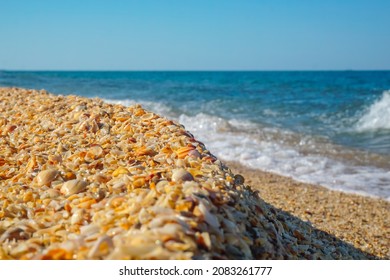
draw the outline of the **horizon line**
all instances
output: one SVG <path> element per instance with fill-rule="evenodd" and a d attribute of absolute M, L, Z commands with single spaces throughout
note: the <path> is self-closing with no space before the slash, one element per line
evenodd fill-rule
<path fill-rule="evenodd" d="M 390 71 L 390 67 L 389 69 L 174 69 L 176 70 L 168 69 L 124 69 L 93 69 L 95 70 L 87 69 L 0 69 L 0 72 L 343 72 L 366 71 Z"/>

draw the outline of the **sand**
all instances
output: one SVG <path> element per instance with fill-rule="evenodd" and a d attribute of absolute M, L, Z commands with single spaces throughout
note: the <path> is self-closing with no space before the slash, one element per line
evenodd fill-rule
<path fill-rule="evenodd" d="M 298 182 L 290 178 L 263 171 L 251 169 L 234 162 L 226 162 L 233 172 L 243 175 L 246 179 L 245 183 L 258 190 L 262 199 L 276 207 L 312 224 L 316 228 L 324 231 L 339 238 L 344 241 L 349 243 L 365 252 L 372 254 L 381 258 L 390 259 L 390 202 L 385 200 L 331 190 L 321 186 L 314 185 Z"/>

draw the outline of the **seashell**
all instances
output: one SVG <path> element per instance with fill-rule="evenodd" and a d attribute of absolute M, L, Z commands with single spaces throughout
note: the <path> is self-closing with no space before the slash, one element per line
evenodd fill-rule
<path fill-rule="evenodd" d="M 187 168 L 188 172 L 190 172 L 193 177 L 195 177 L 199 175 L 203 175 L 204 173 L 203 171 L 197 168 L 188 168 L 188 170 Z"/>
<path fill-rule="evenodd" d="M 34 243 L 20 243 L 20 244 L 15 247 L 16 248 L 11 249 L 10 254 L 18 258 L 19 258 L 24 254 L 28 253 L 29 252 L 35 252 L 40 250 L 39 245 L 38 245 Z"/>
<path fill-rule="evenodd" d="M 186 165 L 185 161 L 183 159 L 179 159 L 175 161 L 177 162 L 174 164 L 178 167 L 180 167 L 184 168 Z"/>
<path fill-rule="evenodd" d="M 123 167 L 120 167 L 116 169 L 112 174 L 112 176 L 116 177 L 120 175 L 121 174 L 128 174 L 129 172 L 129 170 Z"/>
<path fill-rule="evenodd" d="M 37 176 L 37 182 L 38 186 L 41 186 L 48 185 L 56 178 L 59 173 L 57 170 L 52 169 L 48 169 L 48 170 L 41 171 Z"/>
<path fill-rule="evenodd" d="M 137 156 L 141 156 L 146 155 L 153 156 L 157 154 L 152 148 L 143 146 L 137 149 L 136 150 L 136 154 Z"/>
<path fill-rule="evenodd" d="M 234 184 L 237 185 L 241 185 L 243 184 L 245 180 L 243 176 L 238 174 L 237 173 L 234 177 Z"/>
<path fill-rule="evenodd" d="M 61 248 L 56 248 L 58 249 L 52 249 L 50 250 L 41 257 L 41 259 L 46 260 L 68 260 L 72 259 L 73 254 L 69 251 Z"/>
<path fill-rule="evenodd" d="M 166 180 L 162 180 L 158 182 L 155 187 L 157 191 L 161 193 L 162 191 L 163 193 L 164 187 L 168 184 L 170 183 Z"/>
<path fill-rule="evenodd" d="M 173 252 L 182 251 L 186 251 L 193 250 L 196 245 L 192 243 L 188 243 L 176 242 L 173 240 L 169 240 L 165 242 L 164 243 L 164 247 Z"/>
<path fill-rule="evenodd" d="M 88 258 L 92 259 L 93 258 L 97 258 L 106 255 L 114 248 L 114 244 L 113 243 L 112 238 L 106 235 L 102 235 L 104 236 L 99 237 L 97 241 L 95 242 L 93 246 L 90 250 L 88 254 Z"/>
<path fill-rule="evenodd" d="M 65 195 L 70 195 L 74 194 L 79 193 L 85 190 L 88 184 L 86 181 L 75 179 L 68 181 L 63 184 L 60 190 L 61 193 Z"/>
<path fill-rule="evenodd" d="M 182 227 L 178 224 L 174 223 L 165 223 L 162 227 L 156 228 L 151 231 L 160 237 L 158 238 L 164 242 L 165 242 L 169 240 L 175 239 L 177 238 L 179 233 L 182 231 Z"/>
<path fill-rule="evenodd" d="M 90 160 L 94 160 L 100 158 L 103 154 L 103 149 L 99 146 L 93 146 L 87 151 L 86 158 Z"/>
<path fill-rule="evenodd" d="M 200 158 L 201 156 L 201 154 L 195 149 L 192 150 L 188 152 L 188 156 L 192 157 L 193 158 Z"/>
<path fill-rule="evenodd" d="M 48 160 L 54 163 L 55 164 L 61 163 L 62 161 L 62 157 L 59 155 L 49 155 L 48 158 Z"/>
<path fill-rule="evenodd" d="M 182 168 L 178 169 L 174 169 L 172 172 L 172 181 L 176 182 L 185 181 L 193 181 L 194 179 L 190 172 L 189 172 Z"/>
<path fill-rule="evenodd" d="M 199 245 L 209 250 L 211 250 L 212 245 L 211 242 L 210 236 L 208 232 L 203 232 L 197 235 L 197 240 L 196 240 Z"/>
<path fill-rule="evenodd" d="M 218 220 L 215 215 L 211 214 L 207 207 L 206 206 L 203 202 L 204 201 L 199 201 L 198 209 L 203 215 L 206 222 L 215 229 L 219 229 L 220 225 L 219 221 Z"/>
<path fill-rule="evenodd" d="M 63 179 L 66 181 L 74 179 L 76 179 L 76 174 L 75 176 L 74 172 L 70 171 L 65 171 L 67 172 L 62 172 L 61 174 Z"/>
<path fill-rule="evenodd" d="M 159 163 L 164 163 L 166 160 L 166 155 L 164 154 L 158 154 L 154 156 L 153 159 L 155 161 Z"/>
<path fill-rule="evenodd" d="M 154 118 L 156 116 L 152 113 L 147 113 L 143 115 L 142 114 L 141 119 L 145 121 L 146 120 L 150 120 Z"/>
<path fill-rule="evenodd" d="M 102 183 L 106 183 L 110 180 L 111 180 L 112 177 L 106 175 L 102 173 L 98 173 L 96 174 L 95 174 L 94 178 L 97 182 Z"/>
<path fill-rule="evenodd" d="M 83 220 L 83 216 L 85 215 L 85 210 L 83 209 L 77 209 L 73 214 L 71 217 L 71 223 L 72 225 L 77 224 L 81 224 Z"/>
<path fill-rule="evenodd" d="M 189 147 L 185 147 L 179 148 L 176 152 L 178 158 L 181 159 L 185 158 L 189 153 L 191 151 L 195 149 L 195 147 L 191 147 L 193 146 Z"/>
<path fill-rule="evenodd" d="M 51 121 L 47 120 L 43 120 L 41 123 L 41 127 L 45 130 L 51 131 L 55 129 L 55 127 L 53 123 Z"/>
<path fill-rule="evenodd" d="M 81 235 L 90 236 L 95 234 L 99 232 L 100 231 L 100 227 L 98 225 L 92 224 L 88 224 L 90 225 L 81 226 L 80 229 L 80 233 Z"/>
<path fill-rule="evenodd" d="M 125 230 L 121 227 L 114 227 L 116 228 L 111 228 L 105 233 L 109 236 L 112 237 L 119 234 L 123 232 Z"/>
<path fill-rule="evenodd" d="M 132 185 L 133 185 L 133 188 L 140 188 L 144 186 L 145 184 L 145 178 L 139 178 L 135 180 Z"/>
<path fill-rule="evenodd" d="M 33 200 L 33 193 L 30 191 L 26 192 L 23 196 L 23 202 L 28 202 Z"/>
<path fill-rule="evenodd" d="M 84 113 L 81 111 L 76 111 L 73 115 L 73 120 L 79 120 L 81 115 Z"/>
<path fill-rule="evenodd" d="M 75 106 L 74 109 L 75 112 L 81 112 L 86 110 L 88 108 L 84 105 L 77 105 L 79 106 Z"/>

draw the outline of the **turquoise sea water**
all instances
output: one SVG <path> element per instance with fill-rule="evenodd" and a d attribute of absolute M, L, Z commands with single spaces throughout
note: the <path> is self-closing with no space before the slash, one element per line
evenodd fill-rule
<path fill-rule="evenodd" d="M 390 198 L 390 71 L 296 72 L 30 72 L 1 71 L 0 76 L 0 86 L 13 86 L 47 90 L 57 94 L 75 94 L 90 97 L 101 97 L 107 101 L 128 105 L 139 103 L 148 109 L 184 124 L 200 141 L 204 142 L 211 152 L 223 160 L 233 160 L 250 167 L 289 176 L 301 181 L 314 183 L 345 191 Z"/>

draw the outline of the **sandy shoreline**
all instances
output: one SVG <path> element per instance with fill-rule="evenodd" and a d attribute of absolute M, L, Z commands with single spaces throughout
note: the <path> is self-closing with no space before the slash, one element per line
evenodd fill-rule
<path fill-rule="evenodd" d="M 339 238 L 366 252 L 385 259 L 390 259 L 390 203 L 384 200 L 336 191 L 330 190 L 324 187 L 298 182 L 290 178 L 258 170 L 251 169 L 234 162 L 225 162 L 226 165 L 230 167 L 233 172 L 243 175 L 246 179 L 245 183 L 258 190 L 263 199 L 274 206 L 292 214 L 298 217 L 304 221 L 308 221 L 315 227 Z"/>
<path fill-rule="evenodd" d="M 247 178 L 245 184 L 242 177 L 235 174 L 216 158 L 181 125 L 145 110 L 139 105 L 127 107 L 105 103 L 98 98 L 92 99 L 75 96 L 57 96 L 41 91 L 0 87 L 0 259 L 367 259 L 388 258 L 388 203 L 361 197 L 342 194 L 294 182 L 290 179 L 244 168 L 228 162 L 234 172 L 242 174 Z M 249 188 L 248 184 L 257 188 Z"/>

